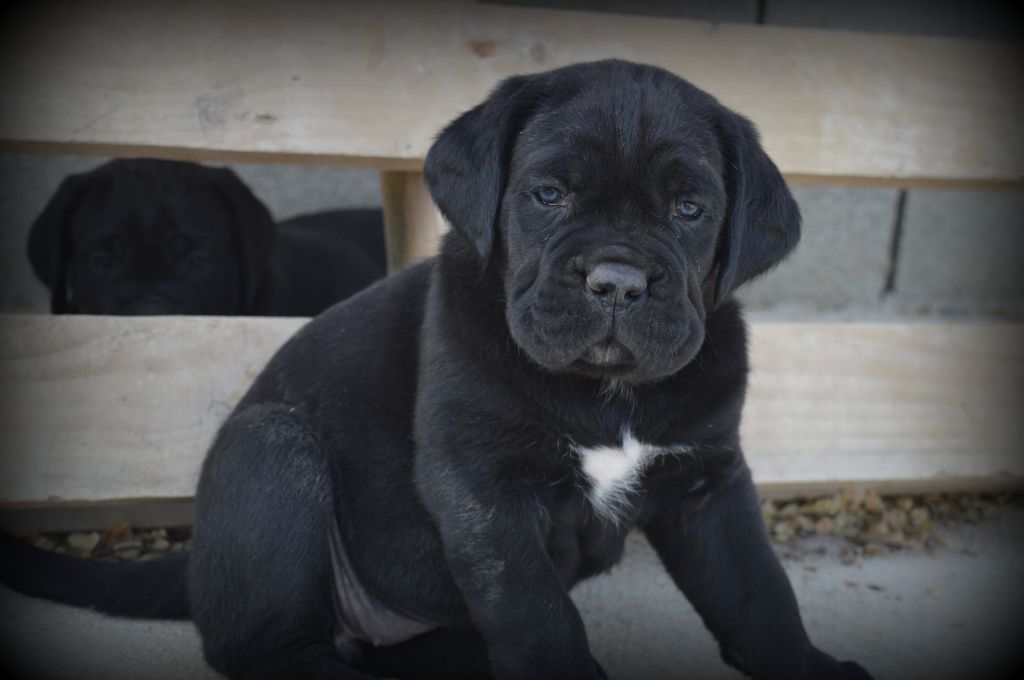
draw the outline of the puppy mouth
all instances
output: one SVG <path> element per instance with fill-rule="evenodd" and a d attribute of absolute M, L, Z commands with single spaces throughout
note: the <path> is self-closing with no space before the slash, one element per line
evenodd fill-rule
<path fill-rule="evenodd" d="M 609 337 L 587 348 L 581 356 L 580 360 L 592 366 L 610 368 L 634 365 L 636 360 L 632 352 L 616 339 Z"/>
<path fill-rule="evenodd" d="M 620 342 L 612 337 L 609 337 L 589 347 L 567 368 L 573 372 L 601 379 L 618 378 L 632 374 L 638 366 L 636 356 Z"/>

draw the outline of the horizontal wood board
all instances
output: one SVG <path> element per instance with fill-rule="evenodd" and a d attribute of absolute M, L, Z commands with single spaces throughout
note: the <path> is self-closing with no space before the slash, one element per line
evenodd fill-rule
<path fill-rule="evenodd" d="M 954 489 L 1019 485 L 1024 478 L 1024 325 L 1004 323 L 792 323 L 754 323 L 751 352 L 754 367 L 742 431 L 746 453 L 763 493 L 834 488 L 849 483 L 879 483 L 887 489 Z M 273 351 L 304 322 L 296 319 L 177 317 L 152 318 L 0 316 L 0 504 L 9 507 L 187 498 L 193 493 L 202 456 L 215 431 Z"/>
<path fill-rule="evenodd" d="M 205 1 L 103 0 L 87 2 L 24 3 L 6 13 L 0 41 L 0 149 L 243 161 L 353 164 L 400 170 L 418 170 L 431 141 L 444 124 L 482 99 L 500 78 L 609 56 L 661 65 L 703 87 L 759 124 L 768 151 L 791 180 L 921 185 L 955 183 L 1021 186 L 1024 181 L 1024 88 L 1019 87 L 1024 46 L 976 41 L 481 5 L 458 2 Z"/>

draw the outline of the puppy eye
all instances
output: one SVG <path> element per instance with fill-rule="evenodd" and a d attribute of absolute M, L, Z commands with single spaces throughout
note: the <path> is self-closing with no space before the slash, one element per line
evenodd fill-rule
<path fill-rule="evenodd" d="M 675 208 L 674 215 L 686 220 L 695 220 L 703 214 L 703 210 L 695 203 L 688 201 L 680 201 Z"/>
<path fill-rule="evenodd" d="M 555 187 L 551 186 L 542 186 L 534 191 L 535 198 L 540 202 L 546 205 L 559 205 L 563 203 L 565 195 L 562 191 Z"/>

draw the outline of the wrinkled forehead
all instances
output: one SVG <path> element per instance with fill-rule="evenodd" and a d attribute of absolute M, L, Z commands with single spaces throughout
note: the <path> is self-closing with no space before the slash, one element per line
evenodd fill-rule
<path fill-rule="evenodd" d="M 559 178 L 569 182 L 591 182 L 596 179 L 652 182 L 660 180 L 691 185 L 707 185 L 708 189 L 722 189 L 723 157 L 715 124 L 715 105 L 669 87 L 660 87 L 647 83 L 626 83 L 585 88 L 566 100 L 542 106 L 529 120 L 515 142 L 513 167 L 535 179 Z"/>

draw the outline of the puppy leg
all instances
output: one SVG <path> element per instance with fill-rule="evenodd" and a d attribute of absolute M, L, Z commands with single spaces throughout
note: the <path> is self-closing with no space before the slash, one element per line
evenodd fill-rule
<path fill-rule="evenodd" d="M 812 646 L 804 629 L 791 585 L 771 547 L 748 469 L 744 466 L 735 476 L 709 492 L 698 505 L 679 503 L 666 509 L 645 527 L 647 535 L 675 582 L 693 604 L 721 646 L 723 659 L 754 678 L 869 678 L 868 674 L 855 663 L 840 663 Z"/>
<path fill-rule="evenodd" d="M 465 600 L 474 626 L 484 638 L 493 676 L 505 679 L 595 680 L 603 674 L 590 653 L 582 620 L 545 548 L 541 530 L 541 512 L 534 496 L 503 486 L 491 472 L 481 467 L 472 468 L 473 461 L 492 460 L 498 456 L 493 450 L 481 455 L 453 444 L 444 450 L 423 448 L 417 453 L 416 472 L 421 497 L 437 522 L 449 568 Z"/>
<path fill-rule="evenodd" d="M 232 678 L 366 678 L 346 664 L 333 645 L 334 623 L 331 592 L 328 530 L 333 508 L 328 458 L 318 438 L 287 408 L 274 405 L 258 405 L 232 415 L 219 434 L 206 459 L 198 491 L 192 555 L 188 577 L 191 611 L 202 638 L 206 660 L 216 669 Z"/>

